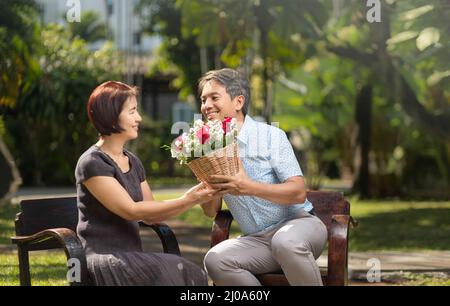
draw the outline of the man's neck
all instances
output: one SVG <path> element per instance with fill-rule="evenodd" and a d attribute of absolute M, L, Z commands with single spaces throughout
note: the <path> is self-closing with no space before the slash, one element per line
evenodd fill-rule
<path fill-rule="evenodd" d="M 238 113 L 236 117 L 235 117 L 238 129 L 239 130 L 241 129 L 245 121 L 245 115 L 242 113 Z"/>

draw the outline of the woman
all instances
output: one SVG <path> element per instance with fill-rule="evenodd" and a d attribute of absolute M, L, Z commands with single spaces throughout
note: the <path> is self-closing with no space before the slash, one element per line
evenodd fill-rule
<path fill-rule="evenodd" d="M 153 223 L 162 221 L 186 211 L 196 204 L 200 204 L 210 200 L 215 193 L 202 184 L 193 187 L 180 198 L 166 201 L 155 201 L 150 188 L 146 180 L 145 171 L 141 162 L 136 156 L 124 148 L 127 141 L 138 137 L 138 127 L 142 119 L 137 110 L 137 90 L 121 82 L 109 81 L 98 86 L 90 96 L 87 107 L 88 117 L 101 136 L 99 141 L 79 157 L 75 172 L 77 190 L 79 217 L 77 232 L 86 251 L 88 269 L 92 279 L 98 285 L 207 285 L 206 273 L 194 264 L 180 257 L 171 254 L 143 253 L 140 239 L 138 221 Z"/>

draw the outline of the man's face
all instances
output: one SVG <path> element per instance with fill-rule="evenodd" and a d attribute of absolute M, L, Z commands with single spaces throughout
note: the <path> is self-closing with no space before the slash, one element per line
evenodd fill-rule
<path fill-rule="evenodd" d="M 236 97 L 232 100 L 230 96 L 226 91 L 225 87 L 221 84 L 213 80 L 211 80 L 204 85 L 203 90 L 201 94 L 201 111 L 204 117 L 208 120 L 221 120 L 225 117 L 230 117 L 235 118 L 240 110 L 242 109 L 243 103 L 243 96 Z"/>

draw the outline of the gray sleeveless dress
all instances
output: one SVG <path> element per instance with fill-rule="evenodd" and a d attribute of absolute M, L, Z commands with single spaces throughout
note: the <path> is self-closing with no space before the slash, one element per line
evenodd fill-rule
<path fill-rule="evenodd" d="M 124 153 L 129 157 L 130 170 L 124 173 L 110 157 L 94 145 L 81 155 L 78 161 L 75 172 L 79 215 L 77 233 L 86 251 L 88 269 L 93 282 L 97 285 L 176 285 L 180 286 L 207 285 L 206 273 L 199 267 L 183 258 L 172 254 L 148 253 L 143 253 L 139 232 L 139 226 L 137 221 L 127 221 L 105 208 L 88 190 L 82 183 L 93 176 L 105 176 L 114 177 L 124 188 L 135 202 L 142 201 L 143 197 L 140 184 L 145 180 L 145 171 L 141 162 L 135 155 L 124 149 Z"/>

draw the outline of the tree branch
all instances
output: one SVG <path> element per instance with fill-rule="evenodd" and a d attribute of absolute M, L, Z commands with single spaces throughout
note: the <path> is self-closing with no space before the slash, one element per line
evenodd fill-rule
<path fill-rule="evenodd" d="M 342 57 L 354 60 L 365 65 L 369 65 L 377 61 L 377 56 L 373 53 L 368 53 L 362 52 L 354 48 L 346 46 L 347 47 L 330 46 L 326 46 L 327 50 L 341 57 Z"/>
<path fill-rule="evenodd" d="M 402 92 L 401 100 L 400 100 L 403 110 L 411 117 L 427 130 L 431 133 L 443 140 L 450 143 L 450 113 L 448 112 L 440 114 L 433 114 L 424 107 L 422 103 L 418 99 L 413 89 L 409 84 L 401 73 L 393 68 L 397 73 L 399 77 L 401 82 Z"/>

